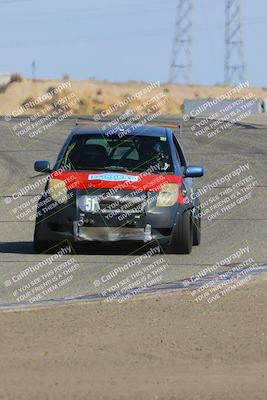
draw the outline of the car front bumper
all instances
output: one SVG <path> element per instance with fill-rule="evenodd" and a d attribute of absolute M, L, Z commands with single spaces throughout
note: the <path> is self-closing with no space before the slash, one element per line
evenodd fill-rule
<path fill-rule="evenodd" d="M 145 205 L 142 209 L 122 210 L 118 209 L 112 210 L 112 214 L 106 210 L 102 209 L 97 212 L 85 212 L 80 209 L 78 205 L 78 200 L 81 196 L 90 195 L 89 191 L 82 190 L 76 191 L 70 203 L 66 205 L 59 205 L 36 219 L 36 226 L 38 230 L 38 240 L 45 241 L 59 241 L 68 240 L 72 242 L 94 241 L 107 242 L 123 241 L 148 242 L 154 240 L 158 240 L 162 242 L 167 242 L 170 240 L 173 228 L 179 217 L 188 207 L 188 205 L 176 204 L 170 207 L 156 207 L 156 200 L 157 194 L 146 193 L 146 201 Z M 127 195 L 127 191 L 121 191 L 117 196 L 122 199 Z"/>

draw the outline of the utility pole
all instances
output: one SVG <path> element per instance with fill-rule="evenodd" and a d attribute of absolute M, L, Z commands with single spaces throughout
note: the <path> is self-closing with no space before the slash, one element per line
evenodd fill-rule
<path fill-rule="evenodd" d="M 229 85 L 238 83 L 245 80 L 245 70 L 246 70 L 244 58 L 243 43 L 242 33 L 241 12 L 241 0 L 226 0 L 225 5 L 225 63 L 224 72 L 225 76 L 224 78 L 225 84 Z"/>
<path fill-rule="evenodd" d="M 32 81 L 34 81 L 36 77 L 36 65 L 35 61 L 33 61 L 31 66 L 32 68 Z"/>
<path fill-rule="evenodd" d="M 175 28 L 175 34 L 173 44 L 172 54 L 170 66 L 169 82 L 172 83 L 176 81 L 187 84 L 191 83 L 192 61 L 192 32 L 193 22 L 192 24 L 193 16 L 193 0 L 178 0 L 177 6 Z"/>

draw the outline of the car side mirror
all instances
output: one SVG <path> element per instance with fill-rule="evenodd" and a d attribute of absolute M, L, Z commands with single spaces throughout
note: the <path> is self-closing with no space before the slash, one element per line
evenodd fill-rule
<path fill-rule="evenodd" d="M 49 161 L 45 160 L 39 160 L 34 163 L 34 170 L 38 172 L 49 173 L 51 170 Z"/>
<path fill-rule="evenodd" d="M 204 175 L 204 170 L 202 166 L 188 166 L 185 168 L 184 177 L 196 178 L 201 177 Z"/>

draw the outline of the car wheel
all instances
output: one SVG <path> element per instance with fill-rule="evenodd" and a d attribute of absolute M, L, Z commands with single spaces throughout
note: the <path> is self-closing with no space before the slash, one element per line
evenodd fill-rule
<path fill-rule="evenodd" d="M 198 207 L 197 214 L 194 218 L 193 216 L 193 245 L 199 245 L 201 241 L 201 211 Z"/>
<path fill-rule="evenodd" d="M 178 216 L 178 219 L 174 228 L 169 246 L 169 252 L 176 254 L 190 254 L 192 249 L 193 241 L 193 228 L 192 223 L 191 210 L 189 210 L 184 212 L 181 216 Z"/>
<path fill-rule="evenodd" d="M 43 253 L 47 251 L 53 247 L 54 243 L 52 242 L 47 241 L 43 241 L 39 240 L 38 235 L 38 227 L 35 225 L 34 235 L 33 244 L 34 251 L 39 254 L 39 253 Z"/>
<path fill-rule="evenodd" d="M 39 254 L 47 252 L 53 245 L 53 244 L 49 242 L 43 241 L 34 240 L 33 245 L 34 251 Z"/>

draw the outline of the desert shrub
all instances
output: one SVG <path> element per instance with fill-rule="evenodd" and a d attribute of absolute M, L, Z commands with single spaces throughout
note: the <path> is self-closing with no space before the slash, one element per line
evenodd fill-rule
<path fill-rule="evenodd" d="M 47 93 L 49 93 L 53 94 L 53 93 L 56 88 L 52 86 L 47 89 Z"/>
<path fill-rule="evenodd" d="M 62 76 L 62 80 L 65 81 L 69 81 L 70 79 L 69 75 L 66 73 Z"/>
<path fill-rule="evenodd" d="M 34 108 L 34 106 L 31 106 L 31 103 L 33 104 L 34 102 L 34 98 L 31 96 L 27 97 L 21 104 L 21 106 L 23 106 L 30 105 L 29 109 L 30 108 Z"/>
<path fill-rule="evenodd" d="M 21 75 L 17 73 L 13 73 L 10 78 L 10 83 L 17 82 L 22 82 L 23 80 L 23 79 Z"/>

